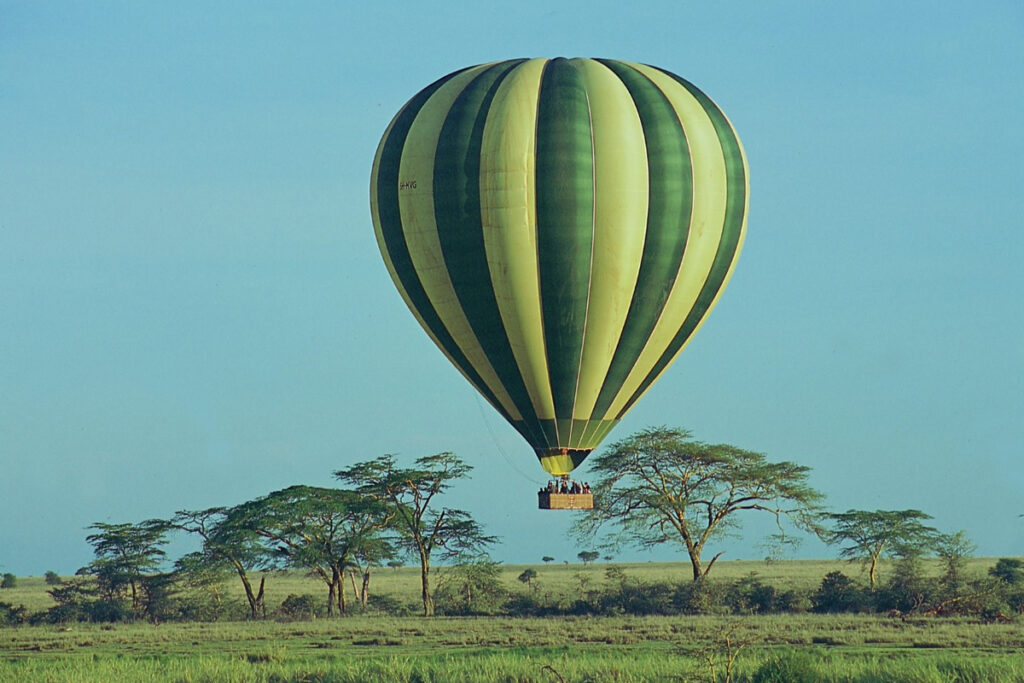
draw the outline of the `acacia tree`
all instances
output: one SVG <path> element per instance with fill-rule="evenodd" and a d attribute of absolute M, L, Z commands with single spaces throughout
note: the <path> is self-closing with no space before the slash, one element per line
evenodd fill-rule
<path fill-rule="evenodd" d="M 662 427 L 646 429 L 611 445 L 606 452 L 594 460 L 591 468 L 597 476 L 594 509 L 574 523 L 571 531 L 583 543 L 605 532 L 605 547 L 616 547 L 626 543 L 649 549 L 667 542 L 681 543 L 691 561 L 693 581 L 704 579 L 722 553 L 721 551 L 705 564 L 702 556 L 709 541 L 738 525 L 741 511 L 758 511 L 774 515 L 780 526 L 785 518 L 799 528 L 817 532 L 819 505 L 824 496 L 807 484 L 809 468 L 789 462 L 769 462 L 765 455 L 726 445 L 710 445 L 692 439 L 689 431 Z"/>
<path fill-rule="evenodd" d="M 234 570 L 243 586 L 250 610 L 250 617 L 254 619 L 265 613 L 264 594 L 265 576 L 261 577 L 258 590 L 254 591 L 247 572 L 265 565 L 265 549 L 260 545 L 258 536 L 250 530 L 240 526 L 228 524 L 229 508 L 215 507 L 198 511 L 183 510 L 176 512 L 174 517 L 167 521 L 168 527 L 197 535 L 203 540 L 201 549 L 178 560 L 176 564 L 179 570 L 212 572 L 217 573 L 222 570 Z"/>
<path fill-rule="evenodd" d="M 453 481 L 466 477 L 472 468 L 452 453 L 448 452 L 416 459 L 413 468 L 400 468 L 391 454 L 359 463 L 334 473 L 339 480 L 354 487 L 362 494 L 382 503 L 389 512 L 397 543 L 419 560 L 421 572 L 421 592 L 424 616 L 433 616 L 434 602 L 430 584 L 431 563 L 433 559 L 450 560 L 478 555 L 497 539 L 483 533 L 482 527 L 465 511 L 436 505 L 439 496 L 449 489 Z"/>
<path fill-rule="evenodd" d="M 130 598 L 132 611 L 138 611 L 142 606 L 142 593 L 147 576 L 157 570 L 165 557 L 163 547 L 166 543 L 167 525 L 164 520 L 149 520 L 138 524 L 124 523 L 116 524 L 97 522 L 86 528 L 96 530 L 85 539 L 93 546 L 95 559 L 77 573 L 93 575 L 104 594 L 110 599 L 115 599 L 127 592 Z"/>
<path fill-rule="evenodd" d="M 868 565 L 870 588 L 875 589 L 878 560 L 884 556 L 914 556 L 934 550 L 942 537 L 936 529 L 922 523 L 932 517 L 918 510 L 877 510 L 871 511 L 851 509 L 843 513 L 834 513 L 827 516 L 833 523 L 833 528 L 824 535 L 825 540 L 832 544 L 847 544 L 840 550 L 840 555 L 853 561 L 861 561 Z"/>
<path fill-rule="evenodd" d="M 226 524 L 228 528 L 245 530 L 261 538 L 268 557 L 282 565 L 307 569 L 324 581 L 328 589 L 328 615 L 333 615 L 335 604 L 342 615 L 347 609 L 344 576 L 347 568 L 390 557 L 391 547 L 380 537 L 390 518 L 384 504 L 354 491 L 301 486 L 287 488 L 238 506 L 230 511 Z"/>

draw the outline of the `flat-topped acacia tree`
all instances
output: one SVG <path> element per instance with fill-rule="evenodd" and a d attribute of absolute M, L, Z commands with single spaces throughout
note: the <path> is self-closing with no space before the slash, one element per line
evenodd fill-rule
<path fill-rule="evenodd" d="M 765 455 L 724 444 L 706 444 L 692 439 L 689 431 L 662 427 L 646 429 L 609 446 L 604 453 L 590 460 L 590 471 L 597 475 L 594 509 L 573 523 L 572 533 L 583 543 L 603 534 L 606 548 L 629 544 L 648 549 L 666 543 L 678 543 L 685 549 L 691 562 L 694 582 L 706 577 L 722 551 L 705 564 L 703 554 L 708 543 L 723 532 L 738 525 L 741 512 L 756 511 L 774 515 L 779 522 L 788 519 L 798 528 L 820 533 L 817 522 L 823 495 L 808 485 L 809 468 L 789 462 L 769 462 Z"/>
<path fill-rule="evenodd" d="M 433 559 L 449 560 L 479 554 L 497 539 L 486 534 L 468 512 L 439 505 L 439 497 L 450 488 L 453 481 L 467 477 L 472 468 L 454 454 L 446 452 L 416 459 L 412 468 L 399 467 L 393 455 L 385 455 L 335 472 L 336 477 L 362 494 L 386 505 L 399 544 L 420 561 L 423 614 L 428 617 L 434 615 L 434 602 L 430 584 L 431 563 Z"/>
<path fill-rule="evenodd" d="M 356 491 L 297 485 L 277 491 L 230 509 L 226 526 L 244 530 L 258 537 L 269 560 L 277 565 L 307 569 L 322 580 L 328 589 L 328 615 L 333 615 L 335 608 L 343 615 L 347 609 L 344 575 L 347 569 L 357 567 L 363 572 L 367 566 L 391 558 L 391 546 L 384 537 L 389 521 L 389 513 L 383 504 Z"/>
<path fill-rule="evenodd" d="M 260 579 L 258 591 L 254 591 L 248 572 L 266 566 L 264 548 L 260 545 L 259 538 L 254 532 L 236 525 L 228 524 L 230 509 L 225 507 L 215 507 L 202 510 L 179 510 L 168 522 L 169 528 L 197 535 L 202 539 L 202 549 L 186 555 L 176 562 L 177 571 L 189 574 L 209 574 L 211 578 L 217 576 L 221 570 L 230 570 L 236 573 L 244 589 L 250 610 L 250 618 L 255 619 L 265 614 L 265 575 Z"/>
<path fill-rule="evenodd" d="M 903 556 L 930 552 L 937 549 L 943 538 L 935 528 L 925 525 L 924 521 L 932 519 L 930 515 L 916 509 L 898 510 L 852 510 L 827 515 L 834 525 L 824 538 L 831 544 L 843 544 L 840 553 L 842 557 L 855 561 L 863 561 L 868 567 L 870 588 L 875 589 L 878 561 L 882 556 Z"/>

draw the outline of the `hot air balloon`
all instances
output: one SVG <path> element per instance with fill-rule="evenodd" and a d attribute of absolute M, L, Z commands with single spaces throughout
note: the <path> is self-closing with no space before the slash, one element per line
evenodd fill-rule
<path fill-rule="evenodd" d="M 737 135 L 720 109 L 703 93 L 681 77 L 652 66 L 612 59 L 512 59 L 470 67 L 442 77 L 415 95 L 390 122 L 376 151 L 370 189 L 372 218 L 383 259 L 402 298 L 432 340 L 485 399 L 526 439 L 549 474 L 566 477 L 605 437 L 670 364 L 707 317 L 731 275 L 744 238 L 749 190 L 746 160 Z"/>

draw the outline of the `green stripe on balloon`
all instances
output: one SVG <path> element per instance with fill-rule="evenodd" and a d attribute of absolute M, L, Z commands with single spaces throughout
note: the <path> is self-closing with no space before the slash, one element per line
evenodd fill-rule
<path fill-rule="evenodd" d="M 545 343 L 556 416 L 571 419 L 582 350 L 587 309 L 593 235 L 594 176 L 590 118 L 586 91 L 582 77 L 567 59 L 555 59 L 548 63 L 541 82 L 536 136 L 537 238 Z"/>

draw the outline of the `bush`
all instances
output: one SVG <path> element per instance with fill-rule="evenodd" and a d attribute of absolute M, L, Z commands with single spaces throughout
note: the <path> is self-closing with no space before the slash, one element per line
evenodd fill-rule
<path fill-rule="evenodd" d="M 993 567 L 988 570 L 989 575 L 1011 586 L 1016 586 L 1024 584 L 1024 562 L 1015 558 L 1000 558 Z"/>
<path fill-rule="evenodd" d="M 51 586 L 60 585 L 63 583 L 62 578 L 54 571 L 50 570 L 45 573 L 44 578 L 46 584 Z"/>
<path fill-rule="evenodd" d="M 317 618 L 318 606 L 318 600 L 313 596 L 308 594 L 300 595 L 290 594 L 284 600 L 279 609 L 279 613 L 285 618 L 291 620 L 308 620 Z"/>
<path fill-rule="evenodd" d="M 811 610 L 813 606 L 808 595 L 804 592 L 790 589 L 777 594 L 775 602 L 775 611 L 789 613 L 805 613 Z"/>
<path fill-rule="evenodd" d="M 725 589 L 724 602 L 734 613 L 742 614 L 757 613 L 768 613 L 777 611 L 777 593 L 775 588 L 758 580 L 755 575 L 752 574 L 729 584 Z"/>
<path fill-rule="evenodd" d="M 710 614 L 723 611 L 721 607 L 724 600 L 722 585 L 705 578 L 698 581 L 681 583 L 676 590 L 672 603 L 679 613 L 690 614 Z"/>
<path fill-rule="evenodd" d="M 86 605 L 86 613 L 88 621 L 110 623 L 126 621 L 131 621 L 135 615 L 124 602 L 117 600 L 113 600 L 101 599 Z"/>
<path fill-rule="evenodd" d="M 0 602 L 0 626 L 13 626 L 22 624 L 28 622 L 28 617 L 26 609 L 22 604 L 17 607 L 10 604 Z"/>
<path fill-rule="evenodd" d="M 840 571 L 833 571 L 826 575 L 818 589 L 811 597 L 813 611 L 821 613 L 852 612 L 864 611 L 871 603 L 870 598 L 864 590 L 856 585 L 854 581 Z"/>
<path fill-rule="evenodd" d="M 48 592 L 57 604 L 45 611 L 32 616 L 32 623 L 37 624 L 41 623 L 58 624 L 74 622 L 107 622 L 130 621 L 136 616 L 130 609 L 126 601 L 120 599 L 102 598 L 97 600 L 95 588 L 86 582 L 76 580 L 53 588 Z"/>
<path fill-rule="evenodd" d="M 599 597 L 599 609 L 601 614 L 612 615 L 621 614 L 644 615 L 671 615 L 681 613 L 675 599 L 676 587 L 667 583 L 628 583 L 624 580 L 617 585 L 610 587 L 608 591 Z"/>
<path fill-rule="evenodd" d="M 160 621 L 213 622 L 221 620 L 242 621 L 250 617 L 249 605 L 244 601 L 236 598 L 218 599 L 213 596 L 200 592 L 191 592 L 185 594 L 172 597 L 164 606 L 160 614 Z"/>
<path fill-rule="evenodd" d="M 10 573 L 5 573 L 0 581 L 0 589 L 16 588 L 17 578 L 14 574 Z"/>
<path fill-rule="evenodd" d="M 373 611 L 395 616 L 410 616 L 419 613 L 422 609 L 422 605 L 405 603 L 398 599 L 386 594 L 379 594 L 369 596 L 368 608 Z"/>

